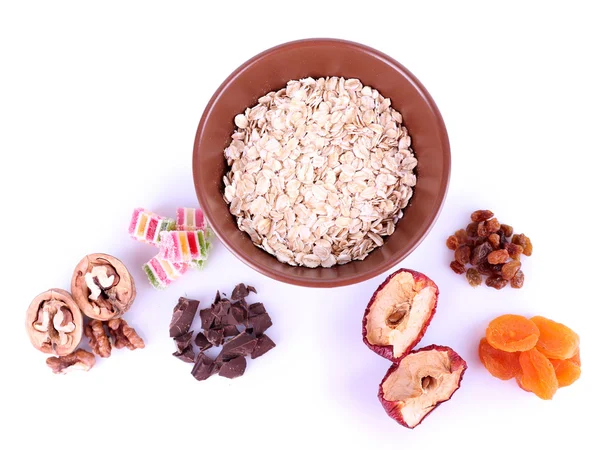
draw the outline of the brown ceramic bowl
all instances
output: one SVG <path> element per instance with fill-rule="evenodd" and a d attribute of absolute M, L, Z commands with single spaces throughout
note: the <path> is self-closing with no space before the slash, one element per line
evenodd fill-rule
<path fill-rule="evenodd" d="M 432 227 L 439 213 L 446 195 L 450 173 L 450 147 L 443 119 L 432 98 L 419 81 L 405 68 L 395 60 L 376 50 L 357 43 L 332 39 L 310 39 L 291 42 L 266 50 L 240 66 L 219 87 L 209 102 L 201 118 L 195 139 L 193 157 L 193 175 L 199 203 L 215 233 L 229 250 L 244 262 L 259 272 L 282 282 L 311 287 L 334 287 L 357 283 L 379 275 L 399 263 L 417 247 Z M 269 92 L 284 87 L 288 80 L 310 77 L 317 78 L 323 76 L 340 76 L 359 79 L 366 85 L 372 86 L 391 99 L 393 106 L 401 112 L 412 139 L 412 147 L 418 159 L 417 182 L 410 205 L 404 211 L 404 217 L 398 221 L 396 230 L 381 247 L 375 250 L 364 260 L 330 268 L 315 268 L 293 267 L 280 262 L 274 257 L 253 245 L 248 235 L 239 230 L 222 197 L 224 187 L 222 179 L 227 167 L 223 152 L 230 142 L 234 126 L 234 116 L 257 103 L 258 98 Z"/>

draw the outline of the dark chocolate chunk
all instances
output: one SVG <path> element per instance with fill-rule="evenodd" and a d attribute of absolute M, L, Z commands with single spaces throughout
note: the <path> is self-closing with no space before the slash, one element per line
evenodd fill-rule
<path fill-rule="evenodd" d="M 265 307 L 264 307 L 263 303 L 259 302 L 258 303 L 254 303 L 248 306 L 249 316 L 250 317 L 266 313 Z"/>
<path fill-rule="evenodd" d="M 251 286 L 248 286 L 242 283 L 239 283 L 234 289 L 231 295 L 231 299 L 235 301 L 244 299 L 248 296 L 250 292 L 254 292 L 255 293 L 257 292 L 255 288 Z"/>
<path fill-rule="evenodd" d="M 192 346 L 191 345 L 181 350 L 179 350 L 173 353 L 173 357 L 174 356 L 181 360 L 185 362 L 191 363 L 194 362 L 195 358 L 195 354 Z"/>
<path fill-rule="evenodd" d="M 204 351 L 212 347 L 212 344 L 209 342 L 204 333 L 200 332 L 196 336 L 195 340 L 195 344 L 199 347 L 200 351 Z"/>
<path fill-rule="evenodd" d="M 230 309 L 229 313 L 226 315 L 220 317 L 220 325 L 223 326 L 234 326 L 238 324 L 238 322 L 233 314 L 233 309 Z"/>
<path fill-rule="evenodd" d="M 188 332 L 199 305 L 199 301 L 187 299 L 183 297 L 181 297 L 174 309 L 172 319 L 170 325 L 170 337 L 178 337 Z"/>
<path fill-rule="evenodd" d="M 265 333 L 259 337 L 255 347 L 251 354 L 251 359 L 255 359 L 263 355 L 276 346 L 276 345 Z"/>
<path fill-rule="evenodd" d="M 224 336 L 224 332 L 223 328 L 218 328 L 220 329 L 209 329 L 206 333 L 206 337 L 208 341 L 209 342 L 213 345 L 215 346 L 219 346 L 223 344 Z"/>
<path fill-rule="evenodd" d="M 194 366 L 191 372 L 194 377 L 195 378 L 200 381 L 208 379 L 212 374 L 216 373 L 217 367 L 214 361 L 210 358 L 202 353 L 199 353 Z"/>
<path fill-rule="evenodd" d="M 217 290 L 215 297 L 214 302 L 217 302 L 221 300 L 221 295 L 219 291 Z"/>
<path fill-rule="evenodd" d="M 224 345 L 219 358 L 226 361 L 239 356 L 247 356 L 251 354 L 257 342 L 257 338 L 247 333 L 241 333 L 224 344 Z"/>
<path fill-rule="evenodd" d="M 240 333 L 236 325 L 227 325 L 223 327 L 224 333 L 224 337 L 229 337 L 236 336 Z"/>
<path fill-rule="evenodd" d="M 232 305 L 231 313 L 237 324 L 242 325 L 247 325 L 248 311 L 247 306 L 244 301 L 239 301 Z"/>
<path fill-rule="evenodd" d="M 261 336 L 268 328 L 272 326 L 272 322 L 270 316 L 266 313 L 256 315 L 254 316 L 250 316 L 248 320 L 249 328 L 252 328 L 256 336 Z"/>
<path fill-rule="evenodd" d="M 219 370 L 219 375 L 231 379 L 236 378 L 244 374 L 247 364 L 246 360 L 244 356 L 239 356 L 230 360 L 223 362 Z"/>
<path fill-rule="evenodd" d="M 213 326 L 215 318 L 216 318 L 214 314 L 213 313 L 212 308 L 201 309 L 200 314 L 202 327 L 204 330 L 208 330 Z"/>
<path fill-rule="evenodd" d="M 228 314 L 231 306 L 231 302 L 227 299 L 221 299 L 213 304 L 212 307 L 214 310 L 214 314 L 218 316 L 223 316 Z"/>
<path fill-rule="evenodd" d="M 180 336 L 174 338 L 174 341 L 177 347 L 178 351 L 182 351 L 189 346 L 190 346 L 192 340 L 193 332 L 194 331 L 190 331 Z"/>

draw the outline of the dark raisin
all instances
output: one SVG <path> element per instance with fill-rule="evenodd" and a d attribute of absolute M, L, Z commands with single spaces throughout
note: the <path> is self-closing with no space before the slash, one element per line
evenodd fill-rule
<path fill-rule="evenodd" d="M 452 250 L 456 250 L 458 247 L 459 246 L 458 239 L 457 237 L 453 235 L 454 236 L 449 236 L 446 242 L 446 245 L 448 249 Z"/>
<path fill-rule="evenodd" d="M 494 216 L 493 212 L 492 212 L 488 210 L 476 210 L 478 211 L 474 211 L 471 215 L 471 220 L 474 222 L 481 222 L 490 219 Z"/>
<path fill-rule="evenodd" d="M 500 248 L 500 236 L 496 233 L 492 233 L 488 238 L 489 241 L 493 248 L 496 249 Z"/>
<path fill-rule="evenodd" d="M 525 236 L 525 245 L 523 250 L 523 254 L 526 256 L 531 256 L 532 254 L 532 249 L 533 249 L 531 241 L 529 237 Z"/>
<path fill-rule="evenodd" d="M 490 264 L 490 268 L 494 275 L 501 275 L 502 268 L 504 264 Z"/>
<path fill-rule="evenodd" d="M 464 244 L 467 242 L 468 238 L 468 236 L 466 230 L 462 229 L 455 231 L 455 236 L 458 240 L 459 244 Z"/>
<path fill-rule="evenodd" d="M 486 241 L 475 247 L 472 252 L 470 261 L 472 266 L 477 266 L 480 262 L 485 260 L 490 252 L 492 252 L 492 247 L 490 243 Z"/>
<path fill-rule="evenodd" d="M 477 235 L 478 223 L 474 222 L 472 222 L 466 227 L 466 231 L 469 237 L 476 237 Z"/>
<path fill-rule="evenodd" d="M 503 232 L 506 237 L 510 237 L 513 233 L 513 227 L 509 225 L 505 224 L 501 224 L 500 228 Z"/>
<path fill-rule="evenodd" d="M 456 249 L 455 254 L 455 260 L 459 263 L 463 265 L 465 265 L 469 263 L 471 254 L 471 248 L 465 245 L 462 245 Z"/>
<path fill-rule="evenodd" d="M 504 233 L 501 229 L 496 232 L 497 233 L 500 239 L 499 248 L 505 248 L 505 247 L 508 242 L 507 238 L 506 238 Z"/>
<path fill-rule="evenodd" d="M 480 274 L 477 270 L 473 268 L 469 268 L 466 273 L 466 277 L 468 282 L 472 287 L 476 287 L 482 284 L 482 278 Z"/>
<path fill-rule="evenodd" d="M 523 252 L 523 247 L 519 245 L 511 243 L 506 243 L 505 248 L 508 252 L 509 256 L 513 259 L 518 260 L 520 259 L 520 256 Z"/>
<path fill-rule="evenodd" d="M 509 259 L 509 255 L 507 251 L 508 250 L 501 249 L 503 250 L 496 250 L 490 253 L 487 257 L 488 262 L 491 264 L 499 264 L 504 263 Z"/>
<path fill-rule="evenodd" d="M 524 273 L 520 270 L 519 270 L 510 281 L 510 284 L 512 288 L 516 288 L 518 289 L 522 287 L 524 283 Z"/>
<path fill-rule="evenodd" d="M 503 288 L 508 284 L 508 280 L 504 280 L 501 276 L 497 275 L 492 275 L 487 278 L 485 282 L 487 286 L 492 287 L 498 290 L 502 289 Z"/>
<path fill-rule="evenodd" d="M 486 261 L 488 260 L 483 261 L 477 265 L 477 269 L 480 274 L 488 276 L 494 274 L 495 272 L 493 269 L 492 265 L 491 265 Z"/>
<path fill-rule="evenodd" d="M 505 263 L 501 270 L 501 275 L 503 279 L 507 280 L 511 280 L 520 269 L 521 265 L 520 261 L 515 260 Z"/>
<path fill-rule="evenodd" d="M 466 272 L 465 266 L 456 261 L 452 261 L 450 264 L 451 269 L 456 273 L 458 274 L 462 274 Z"/>

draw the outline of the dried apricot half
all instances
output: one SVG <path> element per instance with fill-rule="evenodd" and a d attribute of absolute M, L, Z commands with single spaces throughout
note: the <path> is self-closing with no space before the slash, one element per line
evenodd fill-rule
<path fill-rule="evenodd" d="M 559 386 L 556 374 L 553 366 L 549 359 L 535 348 L 522 352 L 519 356 L 519 360 L 522 372 L 519 381 L 520 386 L 524 389 L 532 392 L 539 397 L 546 400 L 552 399 Z"/>
<path fill-rule="evenodd" d="M 540 316 L 535 316 L 530 319 L 538 328 L 540 333 L 536 348 L 547 357 L 553 359 L 568 359 L 574 356 L 578 349 L 579 345 L 579 336 L 572 330 L 568 327 L 562 324 Z"/>
<path fill-rule="evenodd" d="M 494 348 L 487 342 L 486 338 L 481 338 L 479 346 L 479 356 L 481 361 L 488 371 L 495 377 L 504 380 L 508 380 L 518 375 L 520 371 L 519 354 L 518 352 L 507 352 Z"/>
<path fill-rule="evenodd" d="M 535 323 L 523 316 L 510 314 L 506 314 L 498 317 L 491 321 L 486 331 L 486 337 L 489 344 L 496 349 L 508 352 L 526 351 L 534 348 L 538 340 L 540 332 Z"/>
<path fill-rule="evenodd" d="M 578 380 L 581 374 L 581 367 L 571 360 L 563 360 L 549 359 L 554 368 L 556 377 L 558 382 L 558 388 L 568 386 Z"/>

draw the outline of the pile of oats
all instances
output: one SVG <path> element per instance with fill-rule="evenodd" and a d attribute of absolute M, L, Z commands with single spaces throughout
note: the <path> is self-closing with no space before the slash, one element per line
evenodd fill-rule
<path fill-rule="evenodd" d="M 376 90 L 355 79 L 330 77 L 317 79 L 309 78 L 287 82 L 287 87 L 259 98 L 258 104 L 235 117 L 236 128 L 230 145 L 223 151 L 230 169 L 224 178 L 224 197 L 241 230 L 247 232 L 254 244 L 288 264 L 310 267 L 327 267 L 365 258 L 370 251 L 384 244 L 384 237 L 394 233 L 396 223 L 411 198 L 416 181 L 415 169 L 417 161 L 410 147 L 411 139 L 402 123 L 402 115 L 391 107 L 391 102 Z"/>

